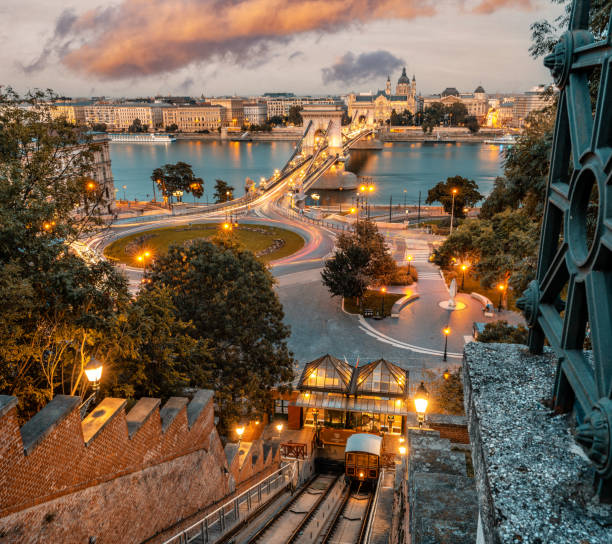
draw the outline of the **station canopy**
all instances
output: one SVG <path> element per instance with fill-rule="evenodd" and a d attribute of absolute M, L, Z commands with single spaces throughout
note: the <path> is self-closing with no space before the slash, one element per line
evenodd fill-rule
<path fill-rule="evenodd" d="M 306 364 L 298 383 L 299 394 L 294 405 L 304 408 L 308 408 L 401 415 L 407 415 L 408 379 L 408 371 L 382 358 L 359 367 L 327 354 Z"/>

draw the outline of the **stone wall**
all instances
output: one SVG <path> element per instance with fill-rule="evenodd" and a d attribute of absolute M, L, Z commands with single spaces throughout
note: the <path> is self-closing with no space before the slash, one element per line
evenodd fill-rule
<path fill-rule="evenodd" d="M 473 342 L 465 345 L 463 371 L 464 399 L 472 447 L 472 454 L 478 497 L 482 542 L 489 544 L 513 544 L 517 542 L 536 544 L 554 543 L 559 544 L 609 544 L 612 540 L 612 505 L 598 504 L 593 487 L 593 468 L 573 436 L 572 416 L 555 414 L 546 406 L 551 397 L 557 364 L 557 359 L 549 349 L 541 356 L 531 355 L 525 346 L 505 344 L 484 344 Z"/>
<path fill-rule="evenodd" d="M 230 477 L 225 455 L 214 424 L 212 391 L 198 391 L 190 401 L 185 398 L 172 398 L 160 409 L 160 399 L 141 399 L 126 415 L 124 399 L 105 398 L 83 421 L 80 416 L 78 397 L 58 396 L 22 427 L 18 427 L 15 397 L 0 396 L 0 542 L 87 542 L 93 536 L 97 544 L 109 542 L 140 542 L 229 494 Z"/>

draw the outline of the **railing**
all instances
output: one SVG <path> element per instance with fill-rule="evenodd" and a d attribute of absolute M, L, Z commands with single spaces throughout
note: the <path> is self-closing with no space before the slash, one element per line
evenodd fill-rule
<path fill-rule="evenodd" d="M 369 544 L 371 538 L 373 527 L 373 520 L 375 519 L 377 510 L 379 495 L 382 484 L 385 474 L 385 469 L 383 468 L 380 473 L 375 492 L 373 499 L 373 503 L 371 508 L 369 514 L 367 525 L 365 533 L 365 537 L 363 540 L 363 544 Z"/>
<path fill-rule="evenodd" d="M 350 225 L 346 225 L 342 224 L 342 228 L 334 224 L 323 220 L 311 218 L 305 215 L 297 213 L 293 211 L 277 204 L 273 205 L 277 211 L 287 217 L 310 224 L 316 225 L 337 231 L 338 232 L 351 232 L 354 228 Z"/>
<path fill-rule="evenodd" d="M 289 443 L 282 443 L 280 446 L 280 454 L 282 458 L 305 459 L 307 455 L 307 444 L 301 443 L 287 442 Z"/>
<path fill-rule="evenodd" d="M 297 484 L 297 460 L 289 463 L 229 501 L 186 529 L 164 542 L 164 544 L 187 544 L 193 542 L 200 544 L 208 544 L 216 541 L 233 529 L 239 524 L 249 519 L 254 512 L 258 510 L 286 486 Z"/>

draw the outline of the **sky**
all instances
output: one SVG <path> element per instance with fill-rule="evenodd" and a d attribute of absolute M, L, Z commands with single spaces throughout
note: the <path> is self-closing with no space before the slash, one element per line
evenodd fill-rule
<path fill-rule="evenodd" d="M 384 87 L 388 73 L 394 86 L 404 65 L 410 77 L 416 74 L 417 90 L 425 96 L 451 86 L 468 93 L 481 84 L 487 92 L 520 92 L 552 79 L 540 60 L 529 57 L 530 24 L 536 20 L 554 18 L 561 9 L 549 0 L 114 0 L 2 0 L 0 7 L 0 85 L 10 85 L 22 92 L 31 88 L 50 88 L 61 95 L 76 96 L 231 95 L 253 96 L 266 92 L 293 92 L 297 94 L 320 95 L 375 91 Z"/>

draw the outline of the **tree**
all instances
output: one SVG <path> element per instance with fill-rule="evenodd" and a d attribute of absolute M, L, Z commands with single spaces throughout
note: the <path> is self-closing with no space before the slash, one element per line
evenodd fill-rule
<path fill-rule="evenodd" d="M 220 179 L 216 179 L 215 188 L 214 198 L 216 203 L 220 203 L 227 202 L 233 198 L 234 187 L 229 185 L 228 183 Z"/>
<path fill-rule="evenodd" d="M 357 246 L 364 249 L 368 255 L 368 263 L 366 273 L 372 281 L 380 285 L 388 284 L 397 273 L 397 265 L 390 254 L 385 242 L 384 236 L 380 234 L 376 225 L 368 219 L 355 222 L 353 233 L 343 233 L 338 236 L 337 241 L 337 247 L 341 250 L 346 251 L 352 246 Z"/>
<path fill-rule="evenodd" d="M 300 112 L 304 109 L 302 108 L 304 107 L 295 105 L 290 107 L 287 121 L 297 126 L 302 126 L 303 122 L 302 116 Z"/>
<path fill-rule="evenodd" d="M 349 114 L 345 111 L 343 111 L 341 120 L 341 124 L 342 126 L 346 126 L 350 125 L 352 121 L 352 117 L 348 115 Z"/>
<path fill-rule="evenodd" d="M 444 117 L 447 112 L 446 107 L 440 102 L 432 102 L 424 111 L 425 117 L 427 117 L 429 121 L 432 126 L 438 126 L 444 119 Z"/>
<path fill-rule="evenodd" d="M 150 289 L 141 290 L 134 301 L 117 321 L 114 335 L 117 339 L 115 352 L 109 354 L 108 359 L 113 361 L 108 371 L 109 376 L 105 390 L 111 395 L 131 398 L 148 397 L 161 397 L 164 401 L 171 396 L 179 394 L 185 386 L 202 387 L 211 381 L 212 360 L 207 342 L 193 337 L 193 328 L 191 324 L 183 321 L 177 316 L 177 309 L 167 288 L 153 285 Z"/>
<path fill-rule="evenodd" d="M 466 106 L 461 102 L 453 102 L 445 107 L 445 113 L 444 111 L 445 118 L 448 118 L 450 126 L 454 126 L 461 125 L 465 123 L 468 116 L 468 111 Z"/>
<path fill-rule="evenodd" d="M 368 272 L 370 257 L 369 253 L 366 249 L 355 244 L 351 244 L 342 249 L 336 250 L 332 258 L 326 261 L 322 274 L 323 283 L 329 290 L 332 296 L 339 296 L 344 298 L 355 297 L 359 300 L 365 292 L 372 278 L 369 276 Z"/>
<path fill-rule="evenodd" d="M 148 125 L 143 125 L 140 119 L 136 117 L 128 129 L 128 132 L 136 133 L 147 132 L 148 128 Z"/>
<path fill-rule="evenodd" d="M 427 204 L 431 204 L 435 202 L 440 202 L 443 206 L 446 213 L 450 214 L 453 206 L 453 190 L 457 190 L 454 197 L 454 218 L 465 218 L 464 206 L 472 207 L 484 197 L 478 190 L 478 185 L 472 180 L 458 176 L 447 178 L 446 182 L 440 182 L 428 191 Z"/>
<path fill-rule="evenodd" d="M 503 320 L 498 320 L 498 321 L 487 323 L 483 331 L 478 336 L 478 341 L 485 343 L 502 343 L 527 344 L 528 330 L 522 325 L 515 326 L 509 325 L 507 321 Z"/>
<path fill-rule="evenodd" d="M 129 299 L 125 279 L 107 262 L 91 262 L 80 257 L 71 245 L 79 236 L 98 227 L 102 195 L 87 188 L 95 170 L 93 142 L 85 127 L 71 126 L 62 119 L 52 119 L 47 103 L 55 98 L 51 92 L 34 92 L 22 97 L 10 89 L 0 89 L 0 301 L 4 315 L 0 323 L 0 393 L 19 397 L 20 414 L 25 417 L 38 410 L 57 393 L 81 394 L 84 384 L 83 369 L 91 356 L 102 357 L 114 340 L 107 334 L 119 311 Z"/>
<path fill-rule="evenodd" d="M 224 425 L 238 417 L 241 411 L 248 413 L 263 413 L 270 399 L 270 389 L 277 385 L 287 385 L 293 377 L 293 360 L 286 343 L 290 331 L 283 323 L 283 309 L 273 289 L 274 279 L 266 267 L 249 251 L 234 247 L 221 247 L 207 241 L 198 240 L 186 247 L 171 246 L 167 254 L 156 259 L 146 275 L 152 282 L 144 285 L 148 289 L 160 287 L 168 289 L 180 320 L 191 325 L 188 334 L 197 340 L 206 342 L 211 356 L 210 365 L 205 368 L 210 381 L 203 384 L 215 390 Z"/>
<path fill-rule="evenodd" d="M 476 117 L 472 115 L 465 117 L 465 126 L 469 129 L 470 133 L 475 134 L 480 130 L 480 125 Z"/>
<path fill-rule="evenodd" d="M 92 126 L 92 131 L 97 132 L 107 132 L 107 125 L 104 123 L 94 123 Z"/>
<path fill-rule="evenodd" d="M 277 126 L 285 124 L 284 123 L 284 118 L 281 116 L 272 116 L 271 118 L 270 116 L 269 123 Z"/>
<path fill-rule="evenodd" d="M 489 220 L 470 219 L 460 224 L 434 253 L 435 262 L 442 266 L 449 266 L 452 257 L 471 263 L 471 270 L 477 275 L 484 286 L 489 287 L 498 283 L 509 283 L 515 292 L 522 292 L 533 278 L 537 262 L 538 233 L 539 227 L 525 212 L 507 210 L 494 216 Z"/>
<path fill-rule="evenodd" d="M 157 184 L 165 198 L 172 200 L 173 193 L 177 191 L 192 193 L 195 197 L 199 198 L 203 195 L 204 189 L 204 182 L 202 178 L 195 177 L 191 165 L 180 161 L 175 164 L 167 164 L 154 170 L 151 176 L 152 181 Z"/>
<path fill-rule="evenodd" d="M 179 128 L 177 124 L 175 123 L 173 123 L 165 127 L 165 131 L 168 132 L 178 132 Z"/>

